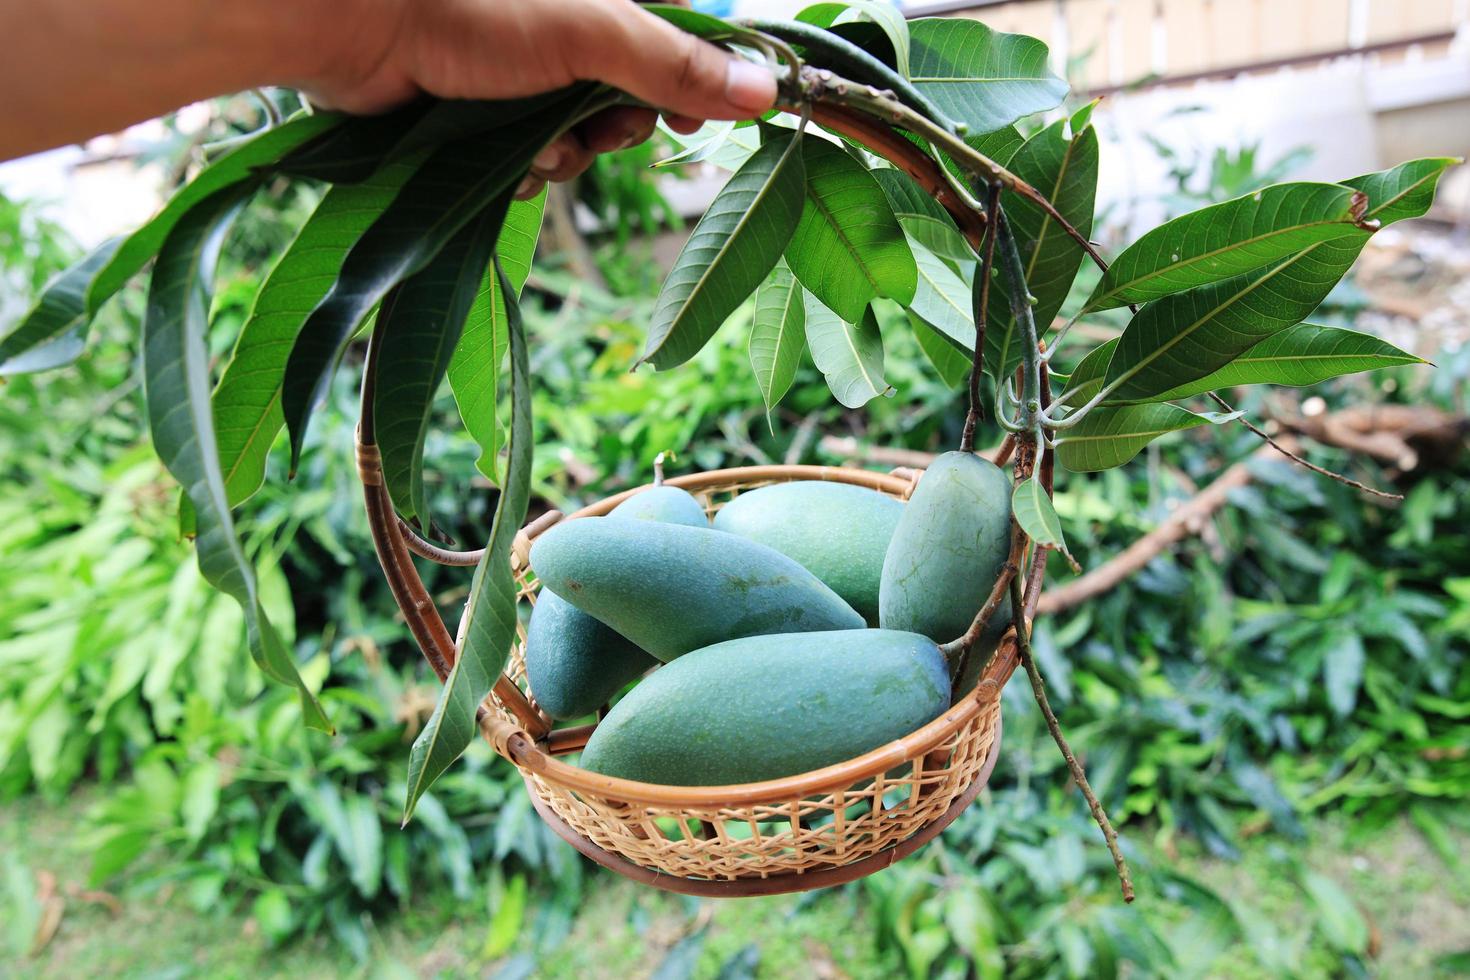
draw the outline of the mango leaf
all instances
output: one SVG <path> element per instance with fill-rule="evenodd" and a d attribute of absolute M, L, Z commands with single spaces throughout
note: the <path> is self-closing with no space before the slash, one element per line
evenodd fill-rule
<path fill-rule="evenodd" d="M 666 3 L 650 3 L 641 5 L 643 9 L 658 16 L 684 31 L 707 40 L 726 38 L 737 33 L 737 29 L 727 22 L 713 15 L 674 4 Z"/>
<path fill-rule="evenodd" d="M 922 191 L 908 175 L 894 168 L 880 168 L 870 171 L 883 191 L 895 216 L 910 239 L 951 263 L 961 263 L 975 260 L 975 254 L 946 211 L 931 197 Z"/>
<path fill-rule="evenodd" d="M 348 252 L 336 282 L 307 319 L 288 358 L 281 400 L 292 448 L 292 473 L 297 465 L 311 411 L 324 396 L 332 374 L 356 328 L 391 287 L 425 266 L 445 243 L 495 199 L 518 183 L 538 151 L 585 108 L 587 90 L 579 88 L 529 119 L 471 139 L 449 143 L 434 151 L 403 187 L 399 194 Z"/>
<path fill-rule="evenodd" d="M 975 263 L 970 263 L 964 278 L 936 255 L 915 242 L 912 247 L 918 273 L 917 288 L 908 309 L 936 330 L 954 347 L 968 356 L 973 351 L 975 340 L 971 280 L 973 280 Z M 993 291 L 991 301 L 997 297 Z"/>
<path fill-rule="evenodd" d="M 1009 168 L 1048 198 L 1060 214 L 1084 236 L 1091 234 L 1098 176 L 1099 152 L 1096 130 L 1089 126 L 1068 137 L 1069 120 L 1058 120 L 1029 139 L 1010 161 Z M 1033 203 L 1006 191 L 1001 199 L 1020 252 L 1028 288 L 1036 300 L 1033 309 L 1038 334 L 1044 336 L 1064 302 L 1084 256 L 1084 250 L 1053 219 Z M 986 364 L 993 377 L 1007 376 L 1020 362 L 1021 356 L 1005 278 L 997 275 L 992 283 L 988 312 Z"/>
<path fill-rule="evenodd" d="M 782 132 L 763 143 L 739 169 L 712 202 L 681 251 L 659 294 L 641 363 L 649 360 L 659 369 L 676 366 L 696 354 L 737 307 L 750 295 L 776 264 L 795 231 L 802 212 L 804 171 L 800 134 Z"/>
<path fill-rule="evenodd" d="M 1109 362 L 1117 345 L 1117 338 L 1112 338 L 1087 353 L 1073 370 L 1062 393 L 1058 398 L 1058 402 L 1074 407 L 1087 403 L 1101 388 Z"/>
<path fill-rule="evenodd" d="M 228 505 L 233 508 L 254 494 L 263 483 L 269 450 L 282 426 L 281 391 L 289 351 L 308 314 L 325 295 L 341 269 L 345 254 L 393 199 L 417 166 L 417 161 L 408 160 L 389 167 L 361 184 L 330 188 L 271 271 L 255 296 L 254 304 L 212 398 L 214 420 Z M 181 529 L 184 534 L 193 534 L 193 515 L 185 497 L 181 509 Z"/>
<path fill-rule="evenodd" d="M 1378 221 L 1383 227 L 1403 219 L 1422 216 L 1431 206 L 1438 181 L 1448 167 L 1464 162 L 1457 158 L 1425 158 L 1406 162 L 1388 170 L 1363 175 L 1341 182 L 1345 185 L 1364 192 L 1369 198 L 1368 219 Z"/>
<path fill-rule="evenodd" d="M 514 287 L 497 266 L 500 288 L 506 300 L 510 356 L 510 383 L 512 410 L 508 471 L 497 503 L 485 552 L 474 573 L 455 663 L 442 689 L 435 710 L 410 749 L 407 796 L 403 818 L 406 823 L 423 793 L 464 751 L 478 731 L 476 712 L 505 666 L 515 636 L 517 587 L 510 568 L 512 542 L 524 522 L 528 505 L 533 457 L 530 381 L 527 347 Z"/>
<path fill-rule="evenodd" d="M 953 389 L 958 388 L 967 383 L 971 367 L 971 358 L 960 351 L 921 318 L 911 313 L 910 318 L 919 347 L 944 384 Z"/>
<path fill-rule="evenodd" d="M 375 391 L 375 416 L 385 484 L 396 507 L 407 517 L 416 517 L 423 529 L 431 526 L 423 482 L 423 454 L 434 402 L 492 257 L 510 201 L 509 190 L 456 235 L 422 270 L 402 282 L 384 303 L 375 329 L 382 333 L 380 357 L 392 370 L 381 373 Z"/>
<path fill-rule="evenodd" d="M 152 275 L 143 330 L 143 372 L 151 435 L 158 455 L 191 500 L 198 522 L 197 555 L 200 571 L 207 581 L 239 602 L 245 615 L 248 644 L 255 661 L 267 676 L 298 688 L 307 724 L 330 732 L 331 724 L 298 673 L 292 654 L 267 618 L 259 599 L 253 570 L 236 535 L 221 476 L 210 402 L 210 380 L 205 340 L 212 277 L 222 240 L 236 213 L 255 184 L 231 185 L 201 200 L 168 230 Z"/>
<path fill-rule="evenodd" d="M 808 344 L 814 362 L 826 379 L 829 387 L 839 402 L 849 409 L 859 408 L 873 398 L 890 393 L 892 389 L 883 378 L 884 353 L 880 329 L 871 308 L 865 310 L 857 324 L 848 324 L 811 294 L 805 296 L 805 325 Z"/>
<path fill-rule="evenodd" d="M 802 152 L 806 174 L 805 203 L 795 231 L 785 249 L 786 261 L 798 280 L 827 307 L 851 323 L 859 320 L 872 300 L 881 296 L 906 304 L 913 300 L 916 273 L 912 252 L 880 186 L 866 168 L 833 143 L 815 138 L 803 141 Z"/>
<path fill-rule="evenodd" d="M 791 386 L 802 353 L 805 348 L 805 293 L 784 263 L 779 263 L 756 294 L 753 322 L 748 347 L 748 354 L 768 416 Z"/>
<path fill-rule="evenodd" d="M 1084 307 L 1084 312 L 1140 303 L 1256 270 L 1290 255 L 1315 242 L 1354 233 L 1367 208 L 1367 195 L 1342 185 L 1300 182 L 1270 186 L 1255 193 L 1185 214 L 1150 231 L 1120 254 L 1099 282 Z"/>
<path fill-rule="evenodd" d="M 910 75 L 917 87 L 951 118 L 967 124 L 971 133 L 991 133 L 1031 114 L 1053 108 L 1061 102 L 1069 87 L 1049 70 L 1047 45 L 1032 37 L 997 32 L 978 21 L 969 19 L 925 18 L 911 22 Z"/>
<path fill-rule="evenodd" d="M 1037 476 L 1034 474 L 1015 488 L 1013 492 L 1012 509 L 1017 523 L 1027 535 L 1040 545 L 1052 547 L 1061 552 L 1075 568 L 1076 563 L 1067 548 L 1060 519 L 1056 512 L 1052 501 Z"/>
<path fill-rule="evenodd" d="M 843 2 L 823 2 L 806 7 L 795 16 L 797 20 L 827 29 L 862 19 L 872 22 L 882 31 L 892 46 L 895 58 L 894 69 L 906 77 L 910 75 L 910 35 L 908 23 L 901 12 L 893 5 L 875 0 L 843 0 Z"/>
<path fill-rule="evenodd" d="M 1158 436 L 1207 424 L 1219 424 L 1237 419 L 1241 413 L 1193 413 L 1168 403 L 1117 407 L 1096 407 L 1075 426 L 1060 433 L 1056 443 L 1058 461 L 1068 469 L 1081 472 L 1104 470 L 1127 463 L 1146 445 Z"/>
<path fill-rule="evenodd" d="M 502 438 L 502 427 L 498 412 L 498 381 L 508 344 L 505 301 L 499 290 L 499 279 L 492 264 L 486 270 L 480 289 L 471 308 L 448 369 L 449 382 L 465 427 L 482 451 L 476 463 L 478 471 L 494 482 L 499 483 L 498 455 Z M 495 252 L 509 282 L 519 293 L 529 275 L 544 212 L 546 190 L 532 199 L 510 204 Z"/>
<path fill-rule="evenodd" d="M 85 292 L 98 271 L 109 262 L 122 242 L 122 238 L 112 238 L 101 244 L 78 263 L 59 273 L 48 282 L 33 307 L 0 342 L 0 377 L 53 369 L 74 362 L 84 349 L 89 318 Z"/>

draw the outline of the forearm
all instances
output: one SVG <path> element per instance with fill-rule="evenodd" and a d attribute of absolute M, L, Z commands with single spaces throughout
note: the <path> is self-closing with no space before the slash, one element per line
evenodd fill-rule
<path fill-rule="evenodd" d="M 6 159 L 111 132 L 200 99 L 269 83 L 299 84 L 323 74 L 340 53 L 364 48 L 353 40 L 384 43 L 379 37 L 353 39 L 352 31 L 383 33 L 380 17 L 342 16 L 329 20 L 331 7 L 372 7 L 378 15 L 389 10 L 389 0 L 366 0 L 359 4 L 319 0 L 99 0 L 0 0 L 0 34 L 8 50 L 0 65 L 5 122 L 0 129 L 0 159 Z"/>

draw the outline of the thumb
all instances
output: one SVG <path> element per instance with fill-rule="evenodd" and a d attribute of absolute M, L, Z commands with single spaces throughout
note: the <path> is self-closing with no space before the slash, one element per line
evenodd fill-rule
<path fill-rule="evenodd" d="M 569 67 L 577 77 L 599 80 L 623 90 L 663 111 L 698 119 L 747 119 L 761 114 L 773 107 L 777 94 L 776 79 L 767 67 L 734 56 L 681 30 L 626 0 L 603 0 L 592 5 L 602 16 L 587 17 L 584 29 L 576 33 L 584 41 L 569 53 Z"/>

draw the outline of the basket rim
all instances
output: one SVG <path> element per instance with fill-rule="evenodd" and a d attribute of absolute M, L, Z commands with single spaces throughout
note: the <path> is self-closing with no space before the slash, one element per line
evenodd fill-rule
<path fill-rule="evenodd" d="M 993 660 L 972 691 L 934 719 L 909 734 L 847 760 L 791 776 L 757 782 L 708 786 L 682 786 L 650 783 L 595 773 L 556 759 L 544 745 L 496 710 L 483 715 L 482 729 L 494 747 L 517 766 L 565 789 L 642 805 L 696 810 L 757 804 L 832 791 L 875 776 L 930 751 L 981 712 L 999 701 L 1002 688 L 1017 664 L 1013 631 L 1003 639 Z M 788 482 L 804 479 L 853 484 L 906 497 L 914 482 L 909 478 L 846 467 L 781 464 L 704 471 L 666 479 L 663 484 L 689 490 L 717 487 L 736 482 Z M 560 521 L 604 515 L 619 503 L 652 485 L 647 484 L 602 499 L 554 520 L 539 520 L 527 526 L 520 536 L 527 550 L 534 539 Z M 527 551 L 517 546 L 516 551 L 522 557 Z"/>

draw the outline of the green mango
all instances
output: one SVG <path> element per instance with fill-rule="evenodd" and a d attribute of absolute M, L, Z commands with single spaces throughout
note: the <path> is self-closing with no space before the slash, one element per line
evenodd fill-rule
<path fill-rule="evenodd" d="M 834 592 L 792 559 L 760 544 L 710 528 L 660 523 L 611 516 L 572 520 L 558 524 L 539 537 L 530 552 L 530 563 L 542 584 L 664 662 L 722 640 L 761 634 L 861 628 L 864 620 Z"/>
<path fill-rule="evenodd" d="M 697 499 L 682 489 L 666 485 L 655 485 L 635 493 L 612 509 L 609 516 L 648 520 L 702 527 L 708 527 L 709 521 L 704 509 Z"/>
<path fill-rule="evenodd" d="M 940 715 L 949 705 L 949 680 L 944 658 L 934 642 L 917 634 L 884 630 L 843 630 L 754 636 L 719 643 L 692 652 L 663 667 L 627 694 L 597 727 L 581 755 L 581 766 L 596 772 L 640 781 L 676 785 L 720 785 L 781 778 L 844 761 L 908 734 Z"/>
<path fill-rule="evenodd" d="M 538 704 L 554 719 L 570 719 L 590 714 L 609 701 L 624 686 L 657 664 L 657 660 L 609 627 L 587 615 L 545 587 L 539 592 L 526 631 L 525 662 L 529 686 Z"/>
<path fill-rule="evenodd" d="M 906 505 L 885 558 L 880 588 L 880 623 L 883 629 L 915 631 L 943 644 L 964 634 L 992 591 L 1010 552 L 1011 484 L 1005 473 L 990 461 L 970 453 L 952 452 L 941 455 L 924 473 Z M 1010 604 L 1007 598 L 992 618 L 986 634 L 970 653 L 971 669 L 977 672 L 1010 624 Z M 975 683 L 972 676 L 961 679 L 957 692 Z"/>
<path fill-rule="evenodd" d="M 845 483 L 817 481 L 800 481 L 771 485 L 741 494 L 716 513 L 714 527 L 765 544 L 795 559 L 841 596 L 872 625 L 878 621 L 880 583 L 886 552 L 905 506 L 900 501 L 874 490 Z"/>

